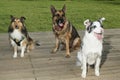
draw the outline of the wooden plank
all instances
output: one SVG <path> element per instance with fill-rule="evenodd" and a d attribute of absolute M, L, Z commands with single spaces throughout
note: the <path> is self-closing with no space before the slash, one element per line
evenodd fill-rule
<path fill-rule="evenodd" d="M 36 32 L 30 33 L 31 37 L 35 39 L 40 41 L 41 45 L 42 46 L 38 47 L 29 53 L 25 53 L 25 57 L 24 58 L 20 58 L 18 55 L 18 58 L 14 59 L 12 57 L 13 53 L 12 49 L 9 45 L 8 39 L 8 35 L 9 34 L 5 33 L 0 34 L 0 57 L 0 80 L 84 80 L 82 77 L 81 76 L 81 71 L 80 67 L 76 66 L 76 60 L 77 50 L 73 52 L 71 52 L 71 58 L 65 58 L 65 51 L 59 51 L 55 54 L 51 54 L 50 52 L 54 46 L 55 42 L 54 36 L 52 32 L 52 31 L 48 32 Z M 115 80 L 119 80 L 120 76 L 120 49 L 120 29 L 106 29 L 105 32 L 104 44 L 103 57 L 102 56 L 103 60 L 102 59 L 103 64 L 100 70 L 101 75 L 98 77 L 97 78 L 94 74 L 94 69 L 90 68 L 89 67 L 87 77 L 85 80 Z M 82 38 L 84 34 L 84 31 L 79 31 L 79 33 L 81 37 Z"/>

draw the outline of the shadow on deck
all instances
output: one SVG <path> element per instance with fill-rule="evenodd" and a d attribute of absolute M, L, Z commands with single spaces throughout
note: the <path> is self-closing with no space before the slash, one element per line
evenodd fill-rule
<path fill-rule="evenodd" d="M 18 58 L 14 59 L 12 57 L 13 53 L 12 49 L 9 45 L 8 38 L 8 34 L 0 34 L 0 75 L 0 80 L 81 80 L 81 69 L 75 65 L 76 61 L 76 55 L 77 51 L 72 52 L 71 54 L 71 58 L 65 58 L 65 51 L 59 51 L 55 54 L 50 54 L 50 52 L 54 45 L 55 41 L 55 39 L 52 32 L 33 32 L 35 33 L 30 33 L 31 37 L 36 40 L 38 40 L 41 42 L 41 46 L 39 47 L 38 47 L 29 53 L 26 53 L 24 58 L 20 58 L 18 55 Z M 120 73 L 120 29 L 112 29 L 108 30 L 105 30 L 104 47 L 102 59 L 102 66 L 100 70 L 101 75 L 98 77 L 97 78 L 94 74 L 94 69 L 90 68 L 88 72 L 87 77 L 85 80 L 119 80 L 120 76 L 119 77 Z M 80 36 L 83 36 L 84 32 L 83 31 L 79 31 Z"/>

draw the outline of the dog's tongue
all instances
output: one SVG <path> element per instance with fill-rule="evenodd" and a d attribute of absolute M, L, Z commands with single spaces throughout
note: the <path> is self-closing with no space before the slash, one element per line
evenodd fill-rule
<path fill-rule="evenodd" d="M 102 35 L 98 34 L 97 37 L 100 41 L 102 39 Z"/>
<path fill-rule="evenodd" d="M 98 40 L 102 40 L 103 37 L 102 34 L 98 33 L 95 33 L 95 37 L 96 36 Z"/>
<path fill-rule="evenodd" d="M 59 23 L 59 25 L 62 29 L 63 27 L 63 23 Z"/>
<path fill-rule="evenodd" d="M 59 23 L 56 27 L 55 25 L 55 29 L 59 31 L 63 29 L 64 25 L 63 23 Z"/>

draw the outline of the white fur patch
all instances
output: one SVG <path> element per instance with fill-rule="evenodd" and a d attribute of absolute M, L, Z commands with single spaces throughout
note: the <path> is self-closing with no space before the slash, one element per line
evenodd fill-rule
<path fill-rule="evenodd" d="M 99 19 L 101 20 L 101 22 L 97 21 L 91 22 L 90 21 L 88 18 L 85 22 L 84 20 L 84 24 L 86 28 L 85 34 L 83 38 L 83 43 L 82 47 L 78 53 L 77 56 L 78 60 L 77 61 L 77 65 L 81 65 L 82 71 L 81 77 L 82 76 L 84 78 L 86 77 L 87 69 L 86 67 L 88 62 L 89 65 L 95 64 L 95 75 L 98 76 L 99 76 L 100 73 L 99 72 L 100 63 L 102 54 L 103 45 L 102 45 L 104 30 L 102 26 L 102 20 L 104 20 L 104 18 Z M 89 27 L 91 29 L 86 29 Z M 87 30 L 91 30 L 90 32 Z"/>
<path fill-rule="evenodd" d="M 16 29 L 9 35 L 14 39 L 21 40 L 23 36 L 23 34 L 17 29 Z"/>

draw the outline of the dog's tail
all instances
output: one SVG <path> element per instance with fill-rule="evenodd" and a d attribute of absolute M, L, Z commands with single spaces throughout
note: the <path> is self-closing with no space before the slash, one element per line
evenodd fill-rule
<path fill-rule="evenodd" d="M 36 46 L 40 46 L 41 45 L 39 41 L 35 41 L 34 43 Z"/>

